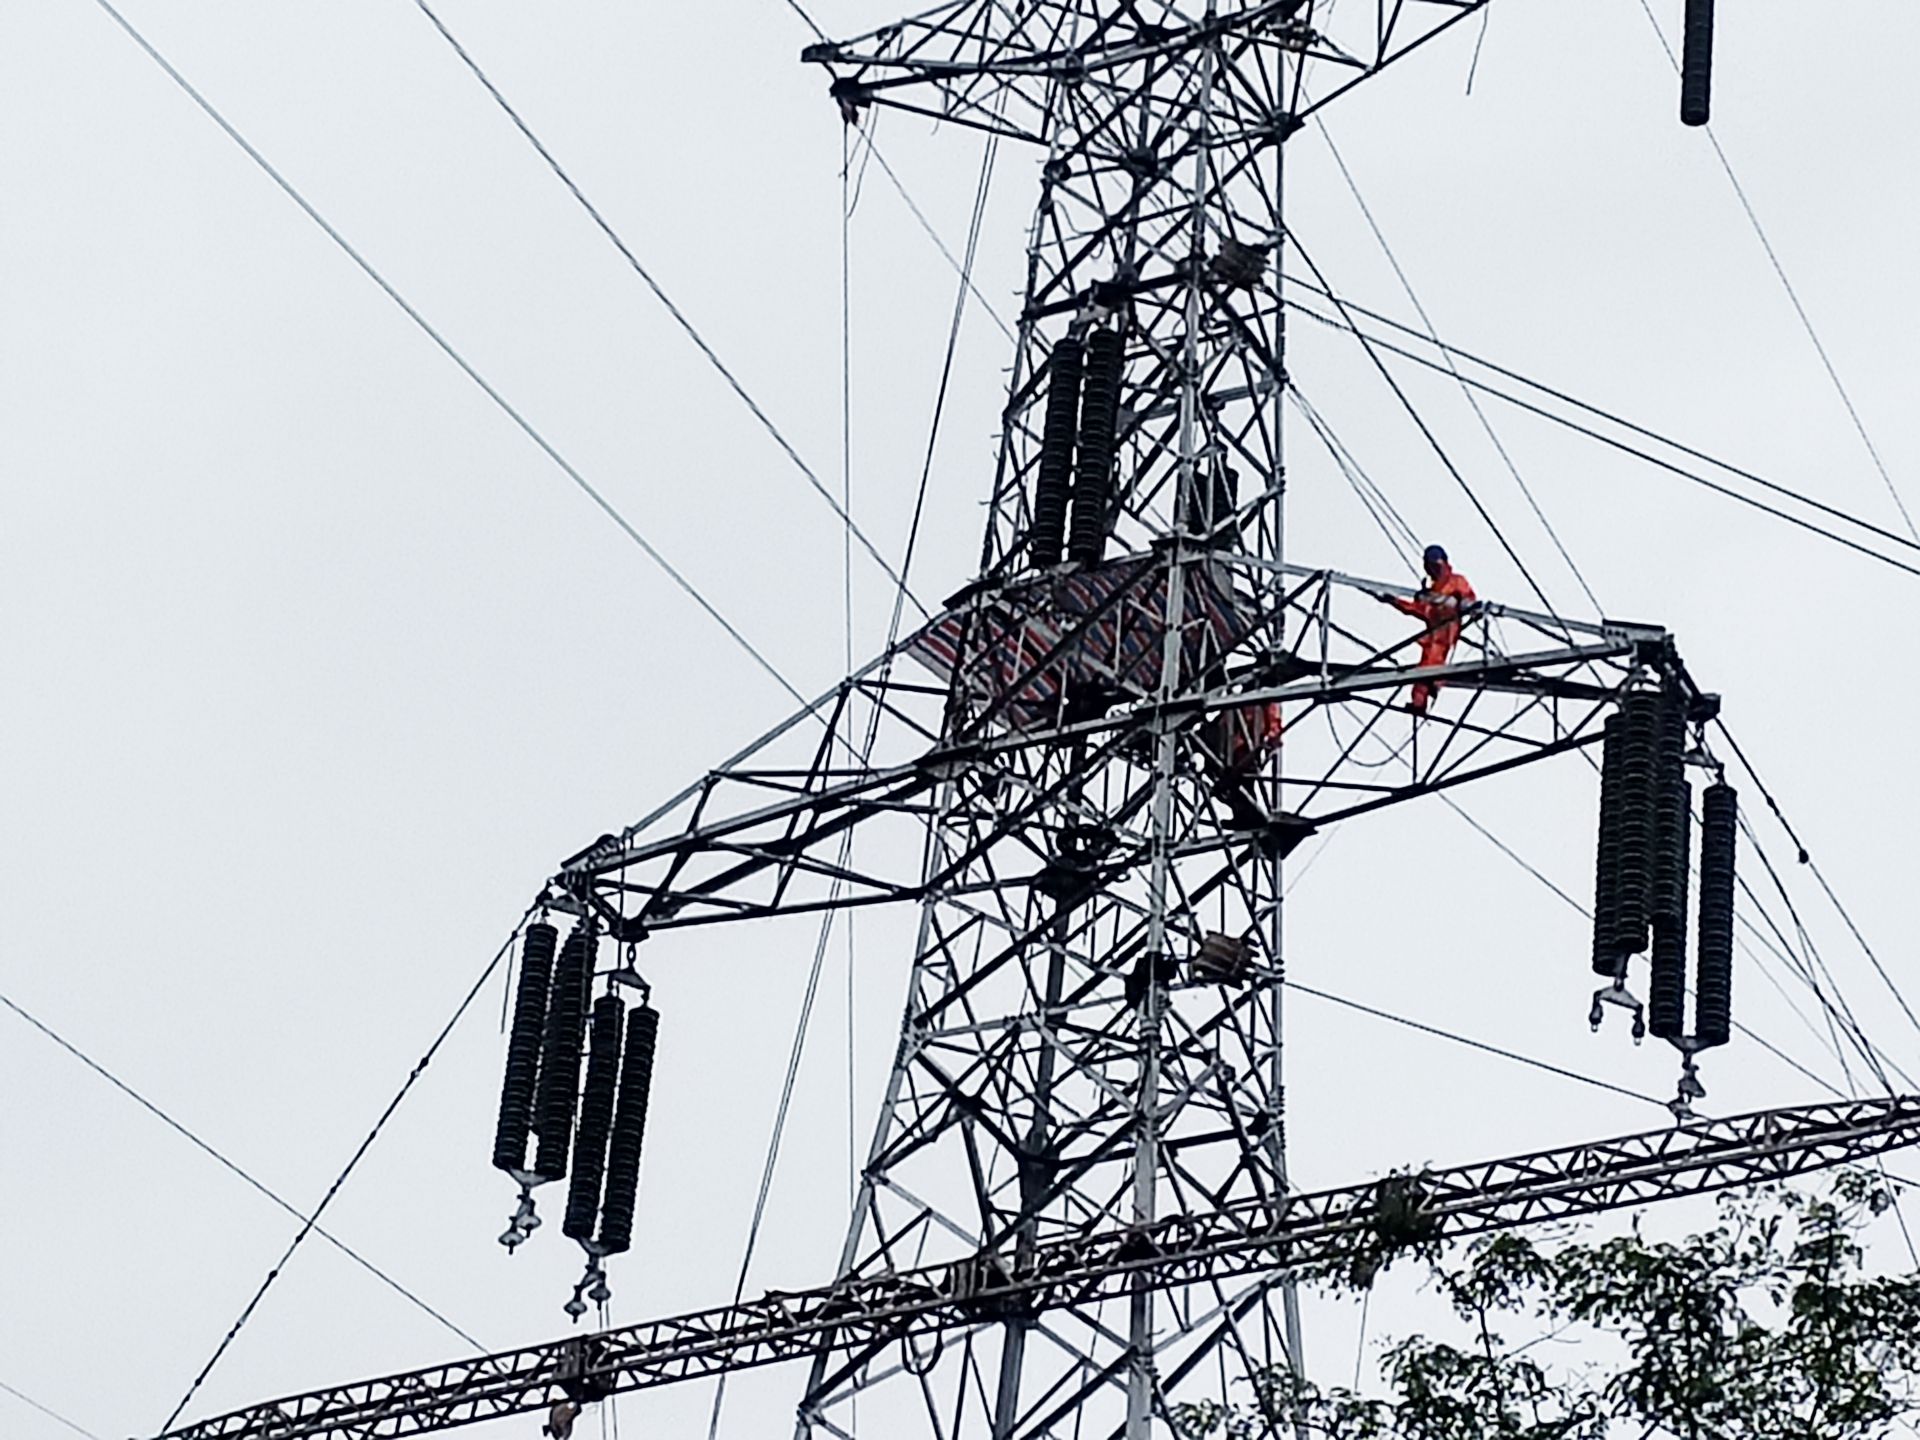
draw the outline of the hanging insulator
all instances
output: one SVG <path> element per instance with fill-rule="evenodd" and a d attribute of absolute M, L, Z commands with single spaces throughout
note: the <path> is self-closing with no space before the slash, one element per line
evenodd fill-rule
<path fill-rule="evenodd" d="M 1655 810 L 1651 851 L 1649 914 L 1656 925 L 1663 920 L 1676 922 L 1683 932 L 1687 922 L 1687 896 L 1691 830 L 1691 790 L 1685 775 L 1685 757 L 1688 728 L 1684 698 L 1669 691 L 1659 718 L 1654 779 Z"/>
<path fill-rule="evenodd" d="M 542 921 L 528 925 L 522 943 L 519 977 L 508 1044 L 493 1155 L 494 1167 L 510 1172 L 524 1172 L 557 936 L 556 928 Z"/>
<path fill-rule="evenodd" d="M 1651 935 L 1648 1028 L 1655 1037 L 1674 1041 L 1684 1034 L 1686 993 L 1688 857 L 1690 853 L 1692 788 L 1683 777 L 1669 783 L 1662 824 L 1663 850 L 1661 884 L 1657 887 Z"/>
<path fill-rule="evenodd" d="M 1701 876 L 1698 917 L 1695 1036 L 1699 1049 L 1726 1044 L 1730 1036 L 1735 890 L 1735 859 L 1738 813 L 1736 792 L 1723 782 L 1705 790 L 1702 807 Z"/>
<path fill-rule="evenodd" d="M 582 1094 L 563 1233 L 576 1240 L 588 1240 L 593 1237 L 614 1114 L 625 1008 L 618 996 L 604 995 L 593 1006 L 585 1084 Z"/>
<path fill-rule="evenodd" d="M 1079 416 L 1083 366 L 1083 347 L 1078 339 L 1069 335 L 1054 346 L 1049 364 L 1049 388 L 1035 490 L 1030 545 L 1031 563 L 1039 569 L 1060 563 L 1067 517 L 1075 436 Z"/>
<path fill-rule="evenodd" d="M 1687 0 L 1685 11 L 1682 67 L 1681 120 L 1687 126 L 1703 126 L 1709 121 L 1714 19 L 1713 0 Z"/>
<path fill-rule="evenodd" d="M 1637 691 L 1624 696 L 1608 732 L 1608 758 L 1603 759 L 1600 829 L 1601 839 L 1596 887 L 1596 922 L 1593 967 L 1598 974 L 1614 975 L 1622 958 L 1645 951 L 1649 942 L 1653 854 L 1657 825 L 1657 780 L 1663 699 L 1659 692 Z"/>
<path fill-rule="evenodd" d="M 1087 339 L 1075 482 L 1072 500 L 1070 558 L 1081 564 L 1097 564 L 1103 557 L 1111 496 L 1124 344 L 1120 333 L 1110 329 L 1095 329 Z"/>
<path fill-rule="evenodd" d="M 1592 968 L 1596 974 L 1612 977 L 1619 967 L 1613 943 L 1620 924 L 1619 818 L 1621 813 L 1620 790 L 1625 758 L 1624 721 L 1617 712 L 1604 723 L 1594 902 Z"/>
<path fill-rule="evenodd" d="M 555 969 L 543 1038 L 537 1099 L 535 1172 L 546 1181 L 561 1178 L 567 1171 L 578 1092 L 585 1013 L 594 969 L 597 934 L 592 922 L 582 921 L 568 934 Z"/>
<path fill-rule="evenodd" d="M 642 1005 L 629 1015 L 617 1106 L 610 1139 L 598 1249 L 604 1254 L 622 1253 L 629 1248 L 637 1199 L 638 1174 L 647 1113 L 658 1028 L 658 1013 L 649 1005 Z"/>

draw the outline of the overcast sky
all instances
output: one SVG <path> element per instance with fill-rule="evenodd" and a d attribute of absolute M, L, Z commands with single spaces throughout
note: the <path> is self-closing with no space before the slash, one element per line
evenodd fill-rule
<path fill-rule="evenodd" d="M 89 0 L 9 0 L 0 31 L 0 657 L 6 672 L 0 870 L 19 930 L 0 958 L 0 989 L 296 1205 L 314 1204 L 560 858 L 633 818 L 786 713 L 789 699 Z M 125 3 L 126 13 L 372 263 L 803 692 L 838 678 L 845 648 L 839 523 L 410 3 Z M 1445 338 L 1899 530 L 1893 503 L 1703 134 L 1677 124 L 1677 84 L 1639 0 L 1497 1 L 1469 97 L 1470 25 L 1329 111 L 1328 126 L 1400 262 Z M 797 52 L 809 33 L 780 0 L 629 6 L 446 0 L 443 15 L 810 464 L 835 485 L 841 468 L 841 120 Z M 1610 615 L 1667 624 L 1897 982 L 1915 985 L 1913 685 L 1904 668 L 1920 583 L 1533 420 L 1494 410 L 1502 440 Z M 291 1219 L 4 1008 L 0 1017 L 0 1380 L 102 1437 L 153 1433 L 287 1242 Z M 1723 5 L 1715 128 L 1894 480 L 1919 505 L 1916 14 L 1904 6 Z M 1288 910 L 1297 979 L 1658 1096 L 1672 1091 L 1672 1052 L 1588 1032 L 1585 922 L 1439 804 L 1372 817 L 1316 848 Z M 681 938 L 649 957 L 665 1020 L 636 1243 L 613 1273 L 618 1321 L 717 1304 L 730 1294 L 813 942 L 804 924 Z M 496 1244 L 513 1188 L 487 1166 L 501 1046 L 497 982 L 474 1007 L 330 1212 L 330 1229 L 493 1349 L 560 1334 L 578 1256 L 552 1228 L 512 1260 Z M 1662 1110 L 1301 997 L 1290 1009 L 1290 1136 L 1306 1187 L 1660 1125 Z M 881 174 L 869 169 L 850 224 L 853 500 L 861 525 L 892 555 L 903 545 L 954 298 L 954 276 Z M 465 1345 L 327 1246 L 305 1246 L 193 1404 L 192 1414 L 460 1354 Z M 1445 543 L 1483 596 L 1528 602 L 1523 583 L 1350 343 L 1297 324 L 1292 373 L 1418 530 Z M 751 1290 L 827 1280 L 846 1213 L 848 973 L 836 946 Z M 915 583 L 936 598 L 969 578 L 1009 346 L 977 307 L 963 324 Z M 1593 779 L 1576 761 L 1494 782 L 1463 803 L 1571 895 L 1590 893 Z M 1316 131 L 1290 143 L 1290 223 L 1340 290 L 1396 317 L 1411 310 Z M 1293 432 L 1292 558 L 1397 580 L 1406 576 L 1323 455 Z M 912 917 L 869 916 L 856 931 L 851 1017 L 861 1143 L 893 1048 Z M 1456 390 L 1418 379 L 1409 388 L 1558 604 L 1588 607 Z M 1759 822 L 1812 935 L 1868 1032 L 1911 1069 L 1916 1035 L 1770 822 Z M 963 242 L 981 144 L 890 116 L 879 145 L 950 246 Z M 1812 1071 L 1845 1086 L 1804 986 L 1746 963 L 1735 1014 Z M 1011 149 L 996 167 L 977 280 L 1011 315 L 1035 168 Z M 1749 1041 L 1706 1062 L 1715 1110 L 1804 1102 L 1825 1092 Z M 799 1379 L 783 1369 L 741 1382 L 722 1434 L 784 1434 Z M 1358 1339 L 1352 1306 L 1313 1302 L 1307 1348 L 1318 1374 L 1348 1378 Z M 707 1390 L 623 1401 L 632 1433 L 703 1435 Z M 885 584 L 856 560 L 854 649 L 865 655 L 886 632 Z M 72 1432 L 0 1391 L 0 1436 L 52 1440 Z M 861 0 L 817 0 L 821 25 L 848 34 L 893 17 Z M 1375 1308 L 1370 1355 L 1412 1300 Z M 1652 0 L 1673 35 L 1679 0 Z"/>

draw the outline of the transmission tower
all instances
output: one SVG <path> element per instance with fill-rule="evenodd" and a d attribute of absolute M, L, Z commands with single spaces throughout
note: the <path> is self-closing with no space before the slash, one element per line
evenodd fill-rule
<path fill-rule="evenodd" d="M 565 1227 L 598 1262 L 626 1245 L 655 1018 L 614 999 L 683 929 L 882 904 L 915 905 L 920 917 L 900 1039 L 836 1268 L 818 1289 L 266 1404 L 177 1432 L 182 1437 L 398 1436 L 777 1361 L 804 1362 L 795 1436 L 1146 1440 L 1182 1399 L 1204 1399 L 1301 1363 L 1293 1278 L 1301 1265 L 1385 1258 L 1395 1234 L 1439 1238 L 1796 1173 L 1912 1142 L 1920 1101 L 1779 1112 L 1306 1197 L 1288 1184 L 1283 1073 L 1281 871 L 1289 852 L 1324 827 L 1591 745 L 1604 752 L 1595 1007 L 1635 1000 L 1628 963 L 1649 953 L 1654 1033 L 1692 1055 L 1727 1038 L 1733 800 L 1723 784 L 1709 791 L 1695 1025 L 1686 1027 L 1687 764 L 1711 764 L 1698 729 L 1714 712 L 1666 631 L 1483 602 L 1462 613 L 1458 646 L 1421 664 L 1419 629 L 1379 600 L 1413 591 L 1290 560 L 1285 549 L 1283 198 L 1285 142 L 1314 114 L 1482 8 L 1486 0 L 1208 0 L 1201 6 L 1086 0 L 959 0 L 855 39 L 809 47 L 849 124 L 887 106 L 986 131 L 1044 155 L 1013 366 L 977 575 L 926 624 L 645 818 L 568 859 L 541 895 L 496 1160 L 532 1190 L 575 1164 Z M 583 1033 L 591 1028 L 584 1106 L 574 1129 Z M 1360 765 L 1361 747 L 1385 743 L 1400 759 Z M 507 1237 L 531 1230 L 530 1200 Z"/>

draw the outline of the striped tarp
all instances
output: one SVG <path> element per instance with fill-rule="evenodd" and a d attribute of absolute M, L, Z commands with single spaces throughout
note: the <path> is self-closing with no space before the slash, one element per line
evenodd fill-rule
<path fill-rule="evenodd" d="M 908 653 L 947 683 L 958 678 L 968 710 L 1019 730 L 1058 724 L 1074 696 L 1096 694 L 1116 700 L 1146 698 L 1159 692 L 1168 625 L 1169 565 L 1158 559 L 1129 559 L 1067 574 L 1040 577 L 982 594 L 932 623 L 911 643 Z M 1203 565 L 1181 567 L 1184 583 L 1179 646 L 1182 668 L 1175 685 L 1191 684 L 1245 636 L 1245 630 L 1227 593 Z"/>

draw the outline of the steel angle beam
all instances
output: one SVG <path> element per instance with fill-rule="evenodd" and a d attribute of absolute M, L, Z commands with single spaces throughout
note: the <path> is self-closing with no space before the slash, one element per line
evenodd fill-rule
<path fill-rule="evenodd" d="M 1147 1286 L 1163 1290 L 1261 1272 L 1387 1261 L 1406 1248 L 1800 1175 L 1881 1155 L 1920 1141 L 1920 1095 L 1769 1110 L 1437 1171 L 1413 1173 L 1042 1244 L 1017 1264 L 997 1255 L 976 1255 L 899 1273 L 855 1276 L 835 1286 L 800 1292 L 771 1292 L 755 1301 L 289 1397 L 180 1427 L 158 1440 L 394 1440 L 543 1408 L 565 1398 L 584 1401 L 772 1363 L 893 1344 L 912 1337 L 971 1327 L 1017 1312 L 1037 1315 Z"/>

